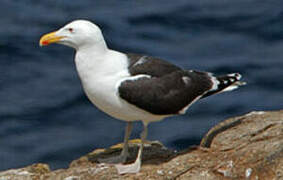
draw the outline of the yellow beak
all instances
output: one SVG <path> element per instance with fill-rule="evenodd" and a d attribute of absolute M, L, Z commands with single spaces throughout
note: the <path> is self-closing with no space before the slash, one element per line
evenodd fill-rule
<path fill-rule="evenodd" d="M 56 34 L 56 30 L 55 32 L 53 32 L 43 35 L 40 39 L 39 45 L 41 46 L 45 46 L 50 44 L 58 42 L 63 38 L 65 37 L 63 36 L 58 36 L 54 34 Z"/>

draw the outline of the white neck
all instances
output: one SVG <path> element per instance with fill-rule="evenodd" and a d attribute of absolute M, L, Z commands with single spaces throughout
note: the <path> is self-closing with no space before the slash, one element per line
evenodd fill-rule
<path fill-rule="evenodd" d="M 77 50 L 75 57 L 75 61 L 77 70 L 81 78 L 84 77 L 89 73 L 93 74 L 94 75 L 98 73 L 100 73 L 100 69 L 102 69 L 103 65 L 103 60 L 109 50 L 105 48 L 106 49 L 101 48 L 91 47 L 92 46 L 88 47 Z"/>
<path fill-rule="evenodd" d="M 97 79 L 100 77 L 112 76 L 118 73 L 122 73 L 121 76 L 123 76 L 123 71 L 127 69 L 127 63 L 126 56 L 122 53 L 108 49 L 107 46 L 97 48 L 97 46 L 91 46 L 86 48 L 80 49 L 76 52 L 75 61 L 77 70 L 82 81 L 95 76 L 97 77 Z"/>
<path fill-rule="evenodd" d="M 86 52 L 88 53 L 96 51 L 94 52 L 99 53 L 103 53 L 108 50 L 108 48 L 106 43 L 103 38 L 102 40 L 98 42 L 96 41 L 95 43 L 91 44 L 91 42 L 84 45 L 79 45 L 81 46 L 75 47 L 75 48 L 78 53 L 78 51 L 82 52 Z"/>

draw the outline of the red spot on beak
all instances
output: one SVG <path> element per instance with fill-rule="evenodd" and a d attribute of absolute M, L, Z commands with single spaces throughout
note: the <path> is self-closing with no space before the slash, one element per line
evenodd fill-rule
<path fill-rule="evenodd" d="M 49 43 L 49 41 L 44 41 L 43 40 L 42 45 L 48 45 Z"/>

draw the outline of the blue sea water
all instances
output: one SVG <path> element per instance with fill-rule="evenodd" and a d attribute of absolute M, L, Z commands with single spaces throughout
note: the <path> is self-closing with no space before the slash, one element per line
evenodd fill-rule
<path fill-rule="evenodd" d="M 40 48 L 38 42 L 41 35 L 54 30 L 75 19 L 88 19 L 99 25 L 102 29 L 109 47 L 124 52 L 141 53 L 159 57 L 188 69 L 196 69 L 213 72 L 219 74 L 234 72 L 240 72 L 248 85 L 235 91 L 203 99 L 192 106 L 185 115 L 171 118 L 150 125 L 148 139 L 160 141 L 170 148 L 179 150 L 200 142 L 201 137 L 212 127 L 216 124 L 227 118 L 256 110 L 272 110 L 283 109 L 283 1 L 271 0 L 239 0 L 235 1 L 221 0 L 202 0 L 196 1 L 178 0 L 174 1 L 168 0 L 131 0 L 119 1 L 115 0 L 97 1 L 90 0 L 80 1 L 58 0 L 1 0 L 0 5 L 0 160 L 0 170 L 20 167 L 38 162 L 47 163 L 54 169 L 66 167 L 73 160 L 97 148 L 106 147 L 122 141 L 125 123 L 114 119 L 106 115 L 93 106 L 86 98 L 77 75 L 73 60 L 74 50 L 58 45 Z M 138 138 L 141 130 L 141 123 L 136 123 L 132 138 Z"/>

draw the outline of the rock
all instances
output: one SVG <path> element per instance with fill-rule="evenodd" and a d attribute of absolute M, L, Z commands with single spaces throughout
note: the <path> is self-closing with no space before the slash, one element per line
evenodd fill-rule
<path fill-rule="evenodd" d="M 253 180 L 260 179 L 268 180 L 283 179 L 283 110 L 271 112 L 253 112 L 246 115 L 226 120 L 213 128 L 207 133 L 201 142 L 200 146 L 195 147 L 191 147 L 181 152 L 175 152 L 166 148 L 160 142 L 147 142 L 144 152 L 142 169 L 140 173 L 134 174 L 118 175 L 116 169 L 111 165 L 97 163 L 96 159 L 116 155 L 120 153 L 122 145 L 120 144 L 113 146 L 108 149 L 98 149 L 72 162 L 68 169 L 59 169 L 51 172 L 47 164 L 36 164 L 20 169 L 14 169 L 0 172 L 0 180 L 6 180 L 10 179 L 17 180 L 33 179 L 52 180 L 60 179 L 65 180 L 122 179 L 142 179 L 181 179 L 188 180 L 203 179 L 207 180 L 224 179 L 249 179 Z M 133 162 L 136 156 L 138 147 L 139 140 L 132 140 L 130 147 L 130 156 L 127 162 Z"/>
<path fill-rule="evenodd" d="M 0 173 L 0 180 L 27 180 L 36 179 L 49 173 L 50 171 L 50 169 L 48 165 L 47 164 L 37 163 L 39 164 L 34 164 L 23 168 L 17 169 L 13 169 L 1 172 Z"/>

